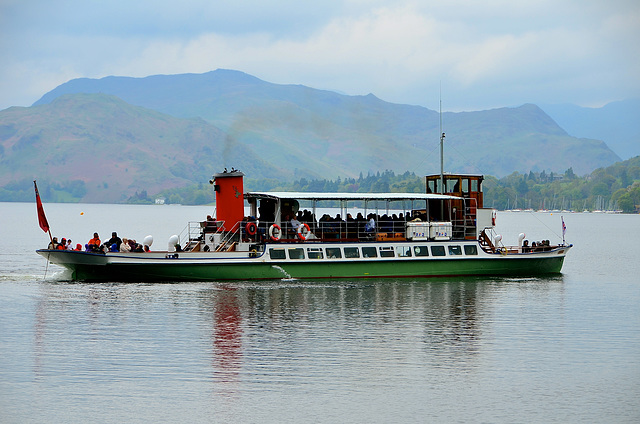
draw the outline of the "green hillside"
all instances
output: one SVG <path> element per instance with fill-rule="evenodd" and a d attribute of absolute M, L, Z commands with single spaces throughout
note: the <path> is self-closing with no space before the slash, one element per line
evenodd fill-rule
<path fill-rule="evenodd" d="M 117 77 L 72 80 L 54 89 L 29 108 L 8 108 L 0 113 L 0 200 L 31 200 L 32 179 L 38 179 L 45 201 L 119 202 L 135 199 L 148 202 L 147 196 L 206 182 L 214 172 L 235 166 L 260 185 L 288 184 L 295 179 L 353 178 L 385 169 L 397 173 L 408 171 L 421 175 L 439 171 L 439 114 L 422 107 L 387 103 L 374 96 L 348 96 L 302 86 L 272 84 L 240 72 L 220 70 L 203 74 L 188 74 L 139 78 Z M 445 169 L 450 172 L 470 172 L 504 176 L 522 169 L 555 171 L 571 168 L 580 176 L 620 160 L 603 142 L 571 137 L 534 104 L 515 108 L 501 108 L 487 111 L 443 114 L 446 134 Z M 182 197 L 191 202 L 203 197 L 191 191 Z"/>
<path fill-rule="evenodd" d="M 278 170 L 254 155 L 250 149 L 202 119 L 180 119 L 154 111 L 130 105 L 116 97 L 102 94 L 76 94 L 59 97 L 51 103 L 27 108 L 11 108 L 0 112 L 0 187 L 5 188 L 0 194 L 2 200 L 33 200 L 32 179 L 38 179 L 44 199 L 51 201 L 120 202 L 143 190 L 152 193 L 208 180 L 213 172 L 227 166 L 241 167 L 246 171 L 274 177 L 280 174 Z"/>

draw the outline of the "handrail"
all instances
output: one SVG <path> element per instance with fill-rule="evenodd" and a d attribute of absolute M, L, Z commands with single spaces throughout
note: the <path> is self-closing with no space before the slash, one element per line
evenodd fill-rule
<path fill-rule="evenodd" d="M 223 232 L 224 235 L 219 245 L 216 249 L 216 251 L 218 251 L 222 249 L 233 239 L 239 234 L 241 221 L 235 223 L 233 227 L 229 231 L 225 232 Z M 222 221 L 217 221 L 220 222 L 224 222 Z"/>
<path fill-rule="evenodd" d="M 183 248 L 185 248 L 192 242 L 197 240 L 201 236 L 200 223 L 195 221 L 189 221 L 180 233 L 179 238 L 184 244 Z"/>
<path fill-rule="evenodd" d="M 363 241 L 371 241 L 380 236 L 386 239 L 399 239 L 407 237 L 407 225 L 417 221 L 397 220 L 383 220 L 377 219 L 375 228 L 371 230 L 366 228 L 369 221 L 359 221 L 353 220 L 309 222 L 301 222 L 301 225 L 308 225 L 312 235 L 306 237 L 305 241 L 326 241 L 331 240 L 352 241 L 356 240 Z M 269 230 L 271 226 L 278 223 L 271 221 L 256 221 L 257 231 L 255 235 L 247 235 L 242 225 L 248 222 L 244 221 L 240 223 L 241 239 L 256 242 L 264 241 L 269 239 Z M 281 230 L 281 241 L 301 240 L 289 222 L 283 222 L 278 224 Z M 453 226 L 452 221 L 418 221 L 422 223 L 448 223 Z"/>

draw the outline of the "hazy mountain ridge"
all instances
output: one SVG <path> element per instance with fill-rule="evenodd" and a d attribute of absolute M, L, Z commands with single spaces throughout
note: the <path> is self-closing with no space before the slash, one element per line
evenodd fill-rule
<path fill-rule="evenodd" d="M 640 155 L 640 99 L 628 99 L 628 100 L 613 102 L 605 105 L 600 108 L 587 108 L 569 104 L 551 105 L 541 105 L 541 108 L 572 135 L 578 137 L 590 137 L 604 140 L 610 148 L 623 159 L 628 159 Z"/>
<path fill-rule="evenodd" d="M 348 96 L 298 85 L 272 84 L 238 71 L 217 70 L 203 74 L 161 75 L 143 78 L 109 77 L 97 80 L 72 80 L 47 93 L 37 104 L 48 101 L 60 93 L 86 91 L 109 92 L 131 103 L 183 117 L 201 117 L 255 148 L 257 153 L 268 161 L 295 163 L 306 153 L 314 158 L 294 174 L 301 176 L 318 177 L 354 174 L 382 169 L 422 172 L 426 169 L 439 169 L 438 141 L 439 137 L 439 113 L 422 107 L 387 103 L 370 94 L 366 96 Z M 571 165 L 578 174 L 585 174 L 600 166 L 606 166 L 620 159 L 598 140 L 579 140 L 570 136 L 534 104 L 518 108 L 503 108 L 486 111 L 443 114 L 448 143 L 453 150 L 446 151 L 446 168 L 451 171 L 484 172 L 501 176 L 517 170 L 565 170 Z M 542 155 L 540 150 L 532 147 L 540 139 L 552 155 Z M 349 156 L 349 164 L 339 160 L 342 150 Z M 337 157 L 329 157 L 323 162 L 324 152 L 335 152 Z"/>
<path fill-rule="evenodd" d="M 0 181 L 2 186 L 13 181 L 32 178 L 53 181 L 83 181 L 87 186 L 87 195 L 81 200 L 91 202 L 116 202 L 125 200 L 137 191 L 146 190 L 152 193 L 164 189 L 191 184 L 195 181 L 207 181 L 211 175 L 211 168 L 221 169 L 227 159 L 252 172 L 261 172 L 271 177 L 277 176 L 279 171 L 255 157 L 247 147 L 232 141 L 239 148 L 229 149 L 230 138 L 223 131 L 200 119 L 185 120 L 129 104 L 116 97 L 103 94 L 74 94 L 61 96 L 50 103 L 28 108 L 10 108 L 0 113 L 0 141 L 2 147 Z"/>
<path fill-rule="evenodd" d="M 0 112 L 0 161 L 9 172 L 0 172 L 0 185 L 44 175 L 56 181 L 58 165 L 69 165 L 75 170 L 61 174 L 73 181 L 79 179 L 88 183 L 85 201 L 119 201 L 142 189 L 153 193 L 163 189 L 206 181 L 210 175 L 226 166 L 240 168 L 251 178 L 272 177 L 287 180 L 304 177 L 316 178 L 357 177 L 359 173 L 388 169 L 398 172 L 412 171 L 421 174 L 439 172 L 439 114 L 423 107 L 388 103 L 373 96 L 349 96 L 299 85 L 272 84 L 238 71 L 218 70 L 202 74 L 162 75 L 143 78 L 113 77 L 71 80 L 46 94 L 30 108 L 10 108 Z M 563 171 L 570 167 L 580 176 L 620 160 L 602 141 L 572 138 L 535 104 L 476 112 L 444 113 L 446 140 L 445 166 L 448 171 L 478 172 L 500 176 L 516 171 L 543 170 Z M 86 168 L 94 160 L 98 160 L 95 168 Z"/>

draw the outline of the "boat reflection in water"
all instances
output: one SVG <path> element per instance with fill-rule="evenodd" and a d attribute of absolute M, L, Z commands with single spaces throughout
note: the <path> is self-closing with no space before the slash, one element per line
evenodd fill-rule
<path fill-rule="evenodd" d="M 476 368 L 486 346 L 494 342 L 495 305 L 503 300 L 504 286 L 516 284 L 519 291 L 558 300 L 562 277 L 550 279 L 484 279 L 374 280 L 311 282 L 301 281 L 218 283 L 143 284 L 100 284 L 62 283 L 45 285 L 36 313 L 37 342 L 35 346 L 36 378 L 47 380 L 51 384 L 61 384 L 70 379 L 75 382 L 77 395 L 104 392 L 104 386 L 135 381 L 137 390 L 152 390 L 160 397 L 177 393 L 210 393 L 228 407 L 242 405 L 244 396 L 296 387 L 313 382 L 316 391 L 350 390 L 359 384 L 395 387 L 424 383 L 425 377 L 436 383 L 450 373 L 438 369 L 470 370 Z M 51 374 L 50 369 L 69 369 L 68 373 Z"/>
<path fill-rule="evenodd" d="M 215 380 L 225 384 L 228 390 L 239 383 L 239 374 L 242 363 L 242 312 L 240 308 L 239 301 L 235 289 L 225 287 L 221 290 L 216 292 L 215 298 L 213 338 L 213 344 L 214 360 L 213 367 Z"/>
<path fill-rule="evenodd" d="M 252 287 L 224 285 L 221 289 L 207 290 L 213 310 L 205 312 L 214 318 L 213 343 L 215 380 L 220 384 L 217 393 L 230 394 L 239 389 L 240 381 L 270 379 L 284 383 L 292 383 L 308 373 L 321 373 L 332 367 L 348 372 L 361 367 L 383 368 L 381 360 L 387 365 L 395 362 L 411 367 L 471 367 L 475 357 L 481 350 L 485 333 L 491 329 L 493 310 L 492 300 L 500 291 L 503 284 L 521 284 L 537 294 L 555 290 L 556 283 L 562 283 L 562 276 L 550 279 L 519 281 L 504 279 L 489 281 L 473 278 L 465 278 L 454 281 L 442 279 L 423 281 L 381 280 L 351 283 L 331 282 L 320 285 L 295 281 L 274 285 L 266 283 Z"/>

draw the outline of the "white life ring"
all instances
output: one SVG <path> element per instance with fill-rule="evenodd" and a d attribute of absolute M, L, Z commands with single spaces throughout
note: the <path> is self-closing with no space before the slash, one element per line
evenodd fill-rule
<path fill-rule="evenodd" d="M 279 241 L 282 235 L 281 227 L 277 224 L 274 224 L 270 226 L 269 231 L 269 235 L 272 241 Z"/>
<path fill-rule="evenodd" d="M 307 223 L 303 223 L 298 226 L 298 228 L 297 233 L 299 238 L 303 241 L 306 240 L 310 233 L 310 228 Z"/>
<path fill-rule="evenodd" d="M 496 210 L 492 210 L 492 226 L 494 226 L 495 228 L 496 222 L 497 213 Z"/>

